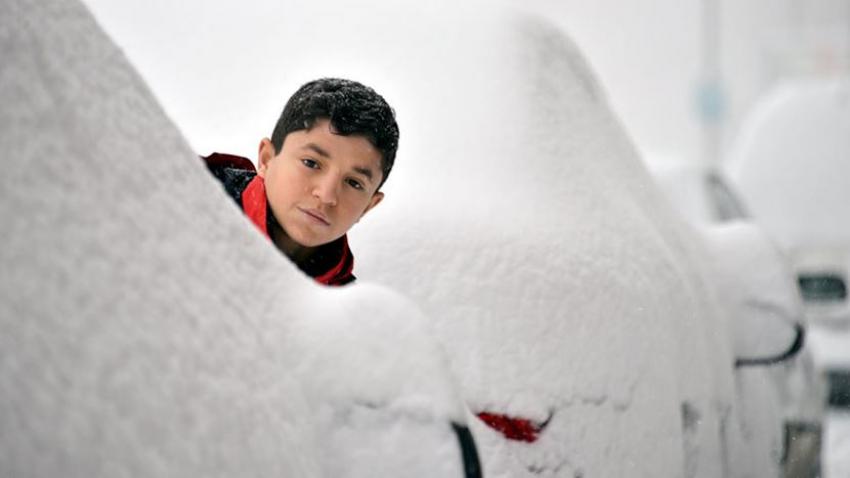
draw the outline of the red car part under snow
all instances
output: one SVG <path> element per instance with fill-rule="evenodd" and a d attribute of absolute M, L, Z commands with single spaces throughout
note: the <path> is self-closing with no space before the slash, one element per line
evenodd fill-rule
<path fill-rule="evenodd" d="M 481 412 L 477 416 L 487 425 L 503 434 L 507 439 L 532 443 L 538 439 L 539 435 L 549 422 L 549 419 L 542 423 L 536 423 L 528 419 L 515 417 L 487 412 Z"/>

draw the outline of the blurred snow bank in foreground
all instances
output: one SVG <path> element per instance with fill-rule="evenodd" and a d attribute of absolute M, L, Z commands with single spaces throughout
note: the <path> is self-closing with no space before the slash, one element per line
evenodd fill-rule
<path fill-rule="evenodd" d="M 379 285 L 329 290 L 303 275 L 251 226 L 194 154 L 115 45 L 105 36 L 82 5 L 64 0 L 35 2 L 13 0 L 0 2 L 0 48 L 4 53 L 0 84 L 0 148 L 4 151 L 0 181 L 0 220 L 5 230 L 0 253 L 0 476 L 99 476 L 463 476 L 461 452 L 453 424 L 464 423 L 464 412 L 437 345 L 422 327 L 422 315 L 409 302 Z"/>

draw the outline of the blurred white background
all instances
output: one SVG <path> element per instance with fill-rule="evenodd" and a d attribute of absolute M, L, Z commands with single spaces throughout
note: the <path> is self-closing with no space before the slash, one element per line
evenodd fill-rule
<path fill-rule="evenodd" d="M 762 94 L 783 81 L 796 78 L 846 76 L 850 71 L 850 0 L 655 0 L 638 2 L 619 0 L 512 0 L 519 5 L 537 10 L 564 28 L 578 44 L 598 74 L 614 108 L 643 154 L 713 162 L 727 149 L 748 110 Z M 123 46 L 199 152 L 218 149 L 253 157 L 256 139 L 238 138 L 229 118 L 214 118 L 188 108 L 189 101 L 179 99 L 186 93 L 174 90 L 166 78 L 182 76 L 174 85 L 185 85 L 185 76 L 198 77 L 196 96 L 203 93 L 219 104 L 219 110 L 245 112 L 247 105 L 253 105 L 253 115 L 243 115 L 245 120 L 263 131 L 277 118 L 279 105 L 260 106 L 260 90 L 237 90 L 227 97 L 218 94 L 221 84 L 240 76 L 246 85 L 261 72 L 262 61 L 272 61 L 256 51 L 239 51 L 240 39 L 252 36 L 251 15 L 262 14 L 263 4 L 274 5 L 274 0 L 252 2 L 250 9 L 217 2 L 187 1 L 176 3 L 158 0 L 143 3 L 85 0 L 109 33 Z M 224 25 L 233 37 L 234 52 L 218 52 L 203 48 L 205 34 Z M 170 47 L 195 49 L 195 64 L 174 64 L 167 53 Z M 223 65 L 215 59 L 237 53 L 240 63 Z M 279 61 L 285 61 L 285 47 Z"/>
<path fill-rule="evenodd" d="M 714 162 L 728 147 L 747 112 L 762 94 L 783 81 L 804 77 L 823 77 L 846 76 L 850 70 L 850 0 L 659 0 L 632 2 L 620 0 L 534 0 L 536 6 L 545 11 L 572 35 L 592 64 L 609 94 L 612 103 L 643 153 Z"/>

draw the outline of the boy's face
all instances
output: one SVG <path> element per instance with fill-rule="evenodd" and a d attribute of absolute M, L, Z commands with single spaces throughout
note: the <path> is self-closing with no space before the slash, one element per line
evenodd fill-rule
<path fill-rule="evenodd" d="M 290 239 L 304 247 L 314 247 L 331 242 L 344 234 L 367 212 L 382 200 L 384 193 L 376 191 L 382 179 L 381 153 L 363 136 L 345 136 L 332 133 L 329 120 L 317 120 L 311 129 L 292 132 L 285 137 L 281 150 L 276 155 L 273 146 L 267 138 L 260 142 L 258 175 L 264 178 L 266 192 L 272 212 Z"/>

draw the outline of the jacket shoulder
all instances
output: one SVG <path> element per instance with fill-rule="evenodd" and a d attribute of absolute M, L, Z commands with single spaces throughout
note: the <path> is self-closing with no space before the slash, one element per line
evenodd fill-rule
<path fill-rule="evenodd" d="M 214 173 L 219 170 L 225 169 L 226 168 L 256 172 L 256 169 L 253 163 L 247 158 L 239 156 L 215 152 L 207 156 L 201 156 L 210 171 Z"/>
<path fill-rule="evenodd" d="M 234 155 L 219 153 L 214 153 L 208 156 L 201 156 L 207 167 L 211 173 L 222 185 L 229 196 L 242 208 L 242 203 L 241 199 L 242 193 L 248 184 L 256 175 L 256 170 L 252 162 L 246 158 Z"/>

